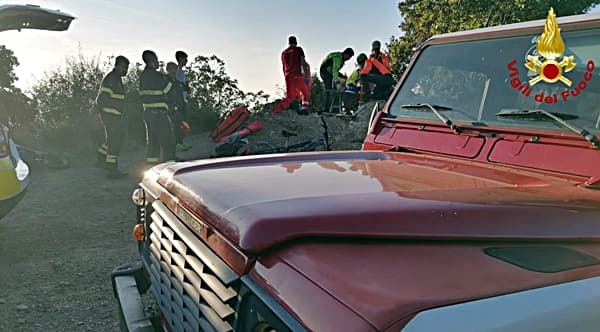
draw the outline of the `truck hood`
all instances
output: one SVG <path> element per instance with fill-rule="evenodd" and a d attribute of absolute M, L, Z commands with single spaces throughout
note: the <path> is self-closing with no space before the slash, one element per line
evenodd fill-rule
<path fill-rule="evenodd" d="M 600 191 L 577 187 L 578 181 L 565 179 L 503 166 L 492 166 L 443 158 L 404 153 L 363 152 L 357 151 L 218 159 L 172 164 L 155 169 L 161 173 L 155 180 L 174 197 L 177 205 L 186 209 L 247 254 L 257 253 L 288 240 L 309 237 L 343 237 L 413 239 L 467 239 L 471 240 L 534 239 L 596 239 L 600 237 Z"/>

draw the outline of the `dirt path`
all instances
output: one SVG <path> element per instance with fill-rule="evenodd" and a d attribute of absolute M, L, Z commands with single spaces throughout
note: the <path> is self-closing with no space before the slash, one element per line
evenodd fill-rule
<path fill-rule="evenodd" d="M 117 181 L 106 181 L 103 171 L 89 166 L 90 162 L 86 165 L 73 165 L 70 169 L 59 171 L 34 171 L 32 183 L 25 197 L 15 209 L 0 221 L 0 331 L 119 331 L 116 306 L 111 289 L 110 273 L 113 268 L 136 258 L 136 245 L 129 232 L 135 219 L 135 210 L 129 197 L 138 180 L 133 176 Z M 133 164 L 125 165 L 131 170 Z"/>

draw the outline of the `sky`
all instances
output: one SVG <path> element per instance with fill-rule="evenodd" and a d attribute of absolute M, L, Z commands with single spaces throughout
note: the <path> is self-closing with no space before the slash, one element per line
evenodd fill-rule
<path fill-rule="evenodd" d="M 80 52 L 87 57 L 100 57 L 103 61 L 107 56 L 125 55 L 132 62 L 141 62 L 141 54 L 144 49 L 155 49 L 160 61 L 174 61 L 175 50 L 184 50 L 191 59 L 197 55 L 216 55 L 225 61 L 228 74 L 239 81 L 240 88 L 245 91 L 255 91 L 262 90 L 272 95 L 277 95 L 284 84 L 280 55 L 287 45 L 287 36 L 297 35 L 299 45 L 304 49 L 308 61 L 314 72 L 326 54 L 349 46 L 354 48 L 356 54 L 363 52 L 368 53 L 372 40 L 379 40 L 386 44 L 392 35 L 401 35 L 399 27 L 401 20 L 396 0 L 359 1 L 337 0 L 163 0 L 29 0 L 22 2 L 16 1 L 0 1 L 0 5 L 5 4 L 26 3 L 63 11 L 76 17 L 67 32 L 56 32 L 29 30 L 2 32 L 0 42 L 15 52 L 20 64 L 16 70 L 19 80 L 16 85 L 26 90 L 48 70 L 63 65 L 66 57 L 76 55 Z M 354 61 L 348 61 L 343 71 L 350 72 L 353 68 Z"/>

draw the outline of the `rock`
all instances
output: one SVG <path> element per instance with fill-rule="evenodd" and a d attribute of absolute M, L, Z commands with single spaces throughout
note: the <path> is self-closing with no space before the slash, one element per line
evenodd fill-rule
<path fill-rule="evenodd" d="M 24 304 L 21 304 L 16 306 L 16 310 L 23 311 L 23 310 L 27 310 L 29 308 L 28 306 Z"/>
<path fill-rule="evenodd" d="M 0 304 L 5 304 L 6 302 L 6 300 L 2 298 L 0 298 Z"/>
<path fill-rule="evenodd" d="M 251 148 L 258 142 L 267 142 L 274 146 L 284 146 L 286 140 L 281 133 L 283 129 L 297 133 L 298 135 L 289 139 L 289 144 L 315 139 L 323 138 L 323 129 L 319 114 L 312 113 L 307 116 L 301 116 L 290 110 L 285 110 L 273 116 L 267 107 L 261 111 L 255 113 L 248 119 L 246 124 L 259 119 L 263 125 L 261 130 L 251 134 L 247 137 Z M 371 102 L 361 105 L 353 118 L 348 117 L 324 116 L 328 129 L 332 150 L 359 150 L 366 135 L 368 124 L 375 102 Z M 185 144 L 192 145 L 191 149 L 183 153 L 178 153 L 178 157 L 184 160 L 202 159 L 207 158 L 214 154 L 216 143 L 211 140 L 208 132 L 186 137 Z M 380 102 L 380 109 L 384 105 Z"/>

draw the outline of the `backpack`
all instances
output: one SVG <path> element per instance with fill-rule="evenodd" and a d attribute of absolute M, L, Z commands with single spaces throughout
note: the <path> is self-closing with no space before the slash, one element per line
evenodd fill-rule
<path fill-rule="evenodd" d="M 219 142 L 222 138 L 231 134 L 237 130 L 251 115 L 246 106 L 238 106 L 221 119 L 217 124 L 215 128 L 211 133 L 211 137 L 214 141 Z"/>
<path fill-rule="evenodd" d="M 228 140 L 218 144 L 215 147 L 215 153 L 210 157 L 220 157 L 239 156 L 248 154 L 249 150 L 248 144 L 248 140 L 235 135 L 235 136 Z"/>

